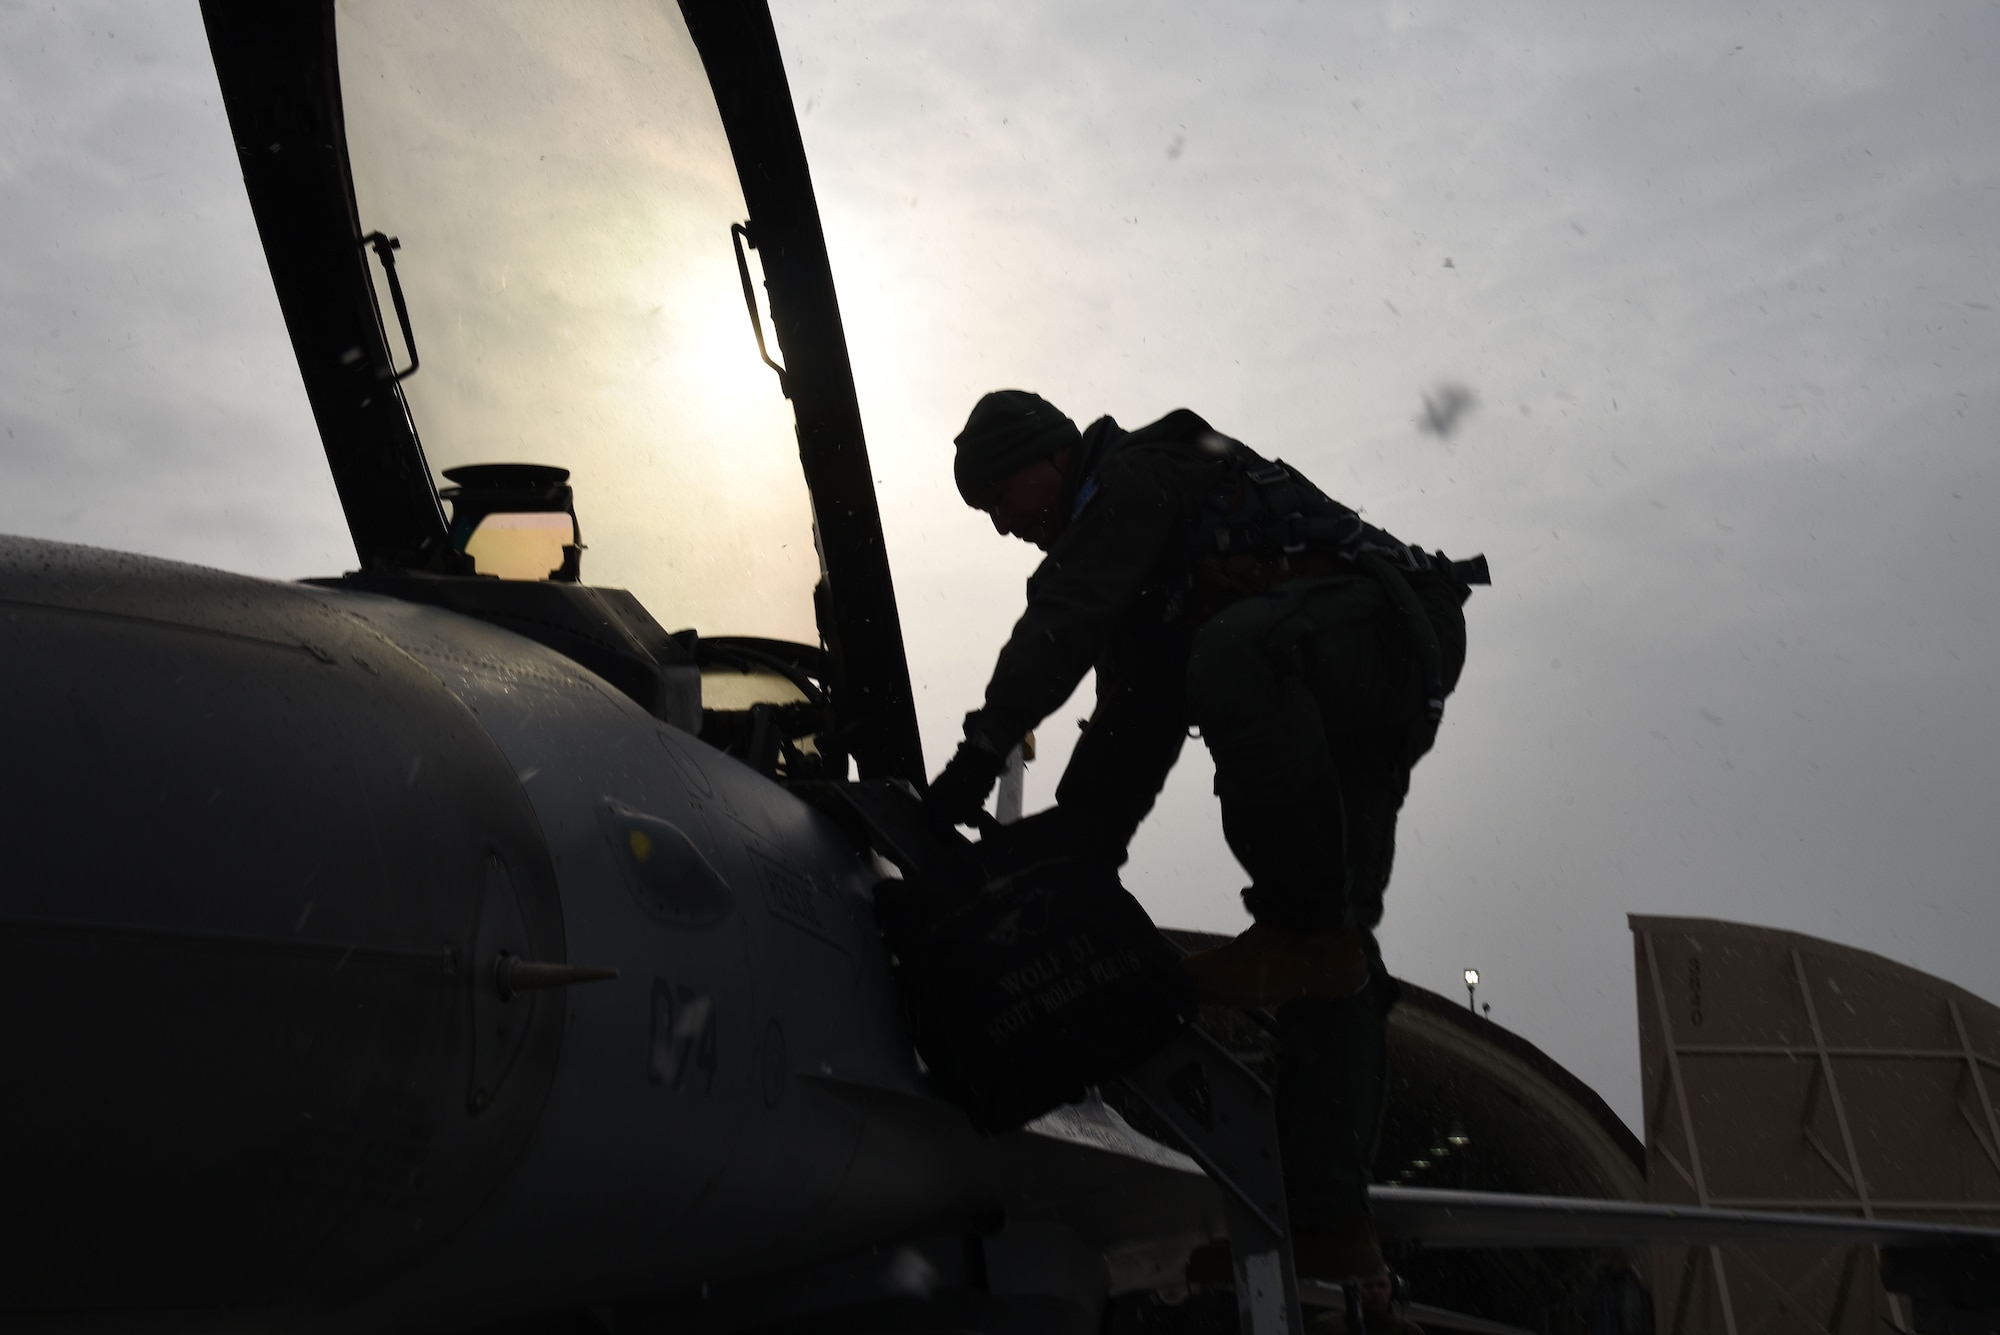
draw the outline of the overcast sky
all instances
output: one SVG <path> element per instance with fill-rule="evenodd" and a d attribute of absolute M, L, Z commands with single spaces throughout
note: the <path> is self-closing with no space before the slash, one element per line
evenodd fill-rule
<path fill-rule="evenodd" d="M 1438 748 L 1416 773 L 1382 937 L 1393 969 L 1447 995 L 1474 965 L 1495 1017 L 1547 1050 L 1640 1124 L 1629 912 L 1704 915 L 1781 926 L 1872 950 L 2000 999 L 2000 856 L 1996 426 L 2000 397 L 2000 4 L 1820 3 L 1799 9 L 1711 4 L 866 4 L 779 0 L 775 7 L 835 263 L 933 768 L 943 761 L 1015 614 L 1035 553 L 998 539 L 950 488 L 949 440 L 984 390 L 1037 388 L 1082 422 L 1107 411 L 1130 427 L 1185 405 L 1265 453 L 1281 455 L 1406 540 L 1492 559 L 1496 583 L 1470 603 L 1471 656 Z M 194 5 L 0 4 L 0 530 L 92 542 L 287 578 L 354 564 L 245 201 Z M 1221 845 L 1204 755 L 1192 748 L 1137 847 L 1128 880 L 1163 923 L 1235 930 L 1240 874 Z M 1047 723 L 1029 803 L 1046 802 L 1087 697 Z M 1449 439 L 1420 430 L 1424 393 L 1463 383 L 1478 401 Z"/>

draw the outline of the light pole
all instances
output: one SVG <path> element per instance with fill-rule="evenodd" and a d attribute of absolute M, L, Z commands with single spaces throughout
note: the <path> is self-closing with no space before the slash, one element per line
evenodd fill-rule
<path fill-rule="evenodd" d="M 1475 969 L 1466 969 L 1463 973 L 1463 979 L 1468 989 L 1468 1008 L 1476 1012 L 1476 990 L 1479 980 L 1479 972 Z"/>

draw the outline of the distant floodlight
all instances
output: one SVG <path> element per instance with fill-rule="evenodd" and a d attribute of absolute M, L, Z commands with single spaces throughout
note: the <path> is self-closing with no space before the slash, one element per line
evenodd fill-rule
<path fill-rule="evenodd" d="M 1476 988 L 1479 981 L 1479 974 L 1476 969 L 1468 968 L 1463 971 L 1463 978 L 1468 990 L 1468 1009 L 1476 1009 Z"/>
<path fill-rule="evenodd" d="M 1468 987 L 1476 987 L 1479 981 L 1479 972 L 1475 969 L 1465 969 L 1463 976 L 1463 980 Z"/>

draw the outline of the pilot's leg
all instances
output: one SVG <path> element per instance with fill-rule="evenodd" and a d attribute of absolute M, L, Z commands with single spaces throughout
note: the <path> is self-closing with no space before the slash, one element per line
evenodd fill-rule
<path fill-rule="evenodd" d="M 1422 726 L 1422 683 L 1404 632 L 1371 580 L 1326 580 L 1235 605 L 1212 620 L 1197 640 L 1189 678 L 1190 709 L 1214 755 L 1226 837 L 1254 881 L 1244 898 L 1258 925 L 1236 941 L 1190 961 L 1198 983 L 1215 978 L 1277 1009 L 1281 1042 L 1278 1085 L 1280 1143 L 1300 1272 L 1332 1278 L 1373 1271 L 1382 1264 L 1367 1205 L 1367 1185 L 1386 1095 L 1386 1017 L 1394 995 L 1369 931 L 1379 920 L 1392 856 L 1396 813 L 1407 790 L 1410 763 L 1430 739 L 1410 730 Z M 1324 945 L 1335 934 L 1352 941 L 1358 971 L 1339 975 Z M 1322 944 L 1273 950 L 1267 928 L 1285 942 Z"/>
<path fill-rule="evenodd" d="M 1287 1200 L 1298 1268 L 1302 1273 L 1328 1279 L 1375 1272 L 1382 1263 L 1366 1193 L 1381 1128 L 1387 1088 L 1387 1018 L 1396 986 L 1378 966 L 1368 986 L 1349 998 L 1295 1000 L 1277 1009 L 1280 1043 L 1276 1099 Z"/>
<path fill-rule="evenodd" d="M 1374 1274 L 1382 1262 L 1368 1210 L 1367 1187 L 1387 1099 L 1387 1019 L 1398 989 L 1383 967 L 1371 931 L 1381 920 L 1393 860 L 1396 819 L 1409 788 L 1412 767 L 1436 740 L 1436 725 L 1423 705 L 1423 670 L 1401 624 L 1387 616 L 1360 623 L 1329 619 L 1302 643 L 1303 673 L 1319 710 L 1342 797 L 1347 920 L 1368 931 L 1371 976 L 1368 986 L 1350 998 L 1296 1000 L 1279 1008 L 1280 1054 L 1277 1095 L 1288 1199 L 1301 1273 L 1329 1276 Z M 1456 685 L 1464 659 L 1463 590 L 1427 578 L 1412 580 L 1440 647 L 1440 681 L 1447 693 Z"/>
<path fill-rule="evenodd" d="M 1373 578 L 1357 575 L 1302 582 L 1227 606 L 1196 632 L 1187 669 L 1188 717 L 1199 727 L 1214 759 L 1225 837 L 1252 879 L 1244 903 L 1260 926 L 1288 936 L 1320 935 L 1370 927 L 1378 920 L 1393 853 L 1395 818 L 1408 789 L 1410 768 L 1434 743 L 1437 723 L 1427 715 L 1425 669 L 1402 617 Z M 1438 685 L 1447 694 L 1455 687 L 1465 657 L 1464 587 L 1440 575 L 1418 573 L 1408 580 L 1436 642 Z M 1359 957 L 1338 994 L 1312 985 L 1290 995 L 1345 995 L 1362 981 Z"/>
<path fill-rule="evenodd" d="M 1367 668 L 1386 603 L 1374 581 L 1357 577 L 1319 581 L 1236 603 L 1213 617 L 1196 636 L 1188 672 L 1188 707 L 1213 756 L 1225 838 L 1252 881 L 1242 897 L 1257 925 L 1234 942 L 1189 959 L 1186 968 L 1207 1001 L 1268 1008 L 1297 997 L 1337 997 L 1353 994 L 1367 978 L 1365 942 L 1350 894 L 1346 803 L 1337 759 L 1329 744 L 1321 694 L 1310 670 L 1327 649 L 1319 643 L 1347 626 L 1348 656 Z M 1320 652 L 1309 660 L 1308 643 Z"/>

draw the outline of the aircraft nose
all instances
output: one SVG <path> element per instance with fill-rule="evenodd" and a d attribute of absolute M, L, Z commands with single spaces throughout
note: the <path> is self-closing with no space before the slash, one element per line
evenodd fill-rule
<path fill-rule="evenodd" d="M 567 959 L 554 864 L 514 766 L 439 679 L 370 624 L 293 587 L 122 554 L 8 538 L 0 541 L 0 600 L 9 608 L 0 672 L 0 722 L 10 773 L 0 811 L 0 916 L 9 926 L 0 997 L 4 1026 L 6 1205 L 39 1225 L 8 1248 L 0 1315 L 90 1302 L 114 1311 L 305 1303 L 365 1275 L 398 1273 L 439 1249 L 492 1195 L 533 1132 L 556 1072 L 565 1014 L 561 998 L 519 985 L 548 979 L 527 965 Z"/>

